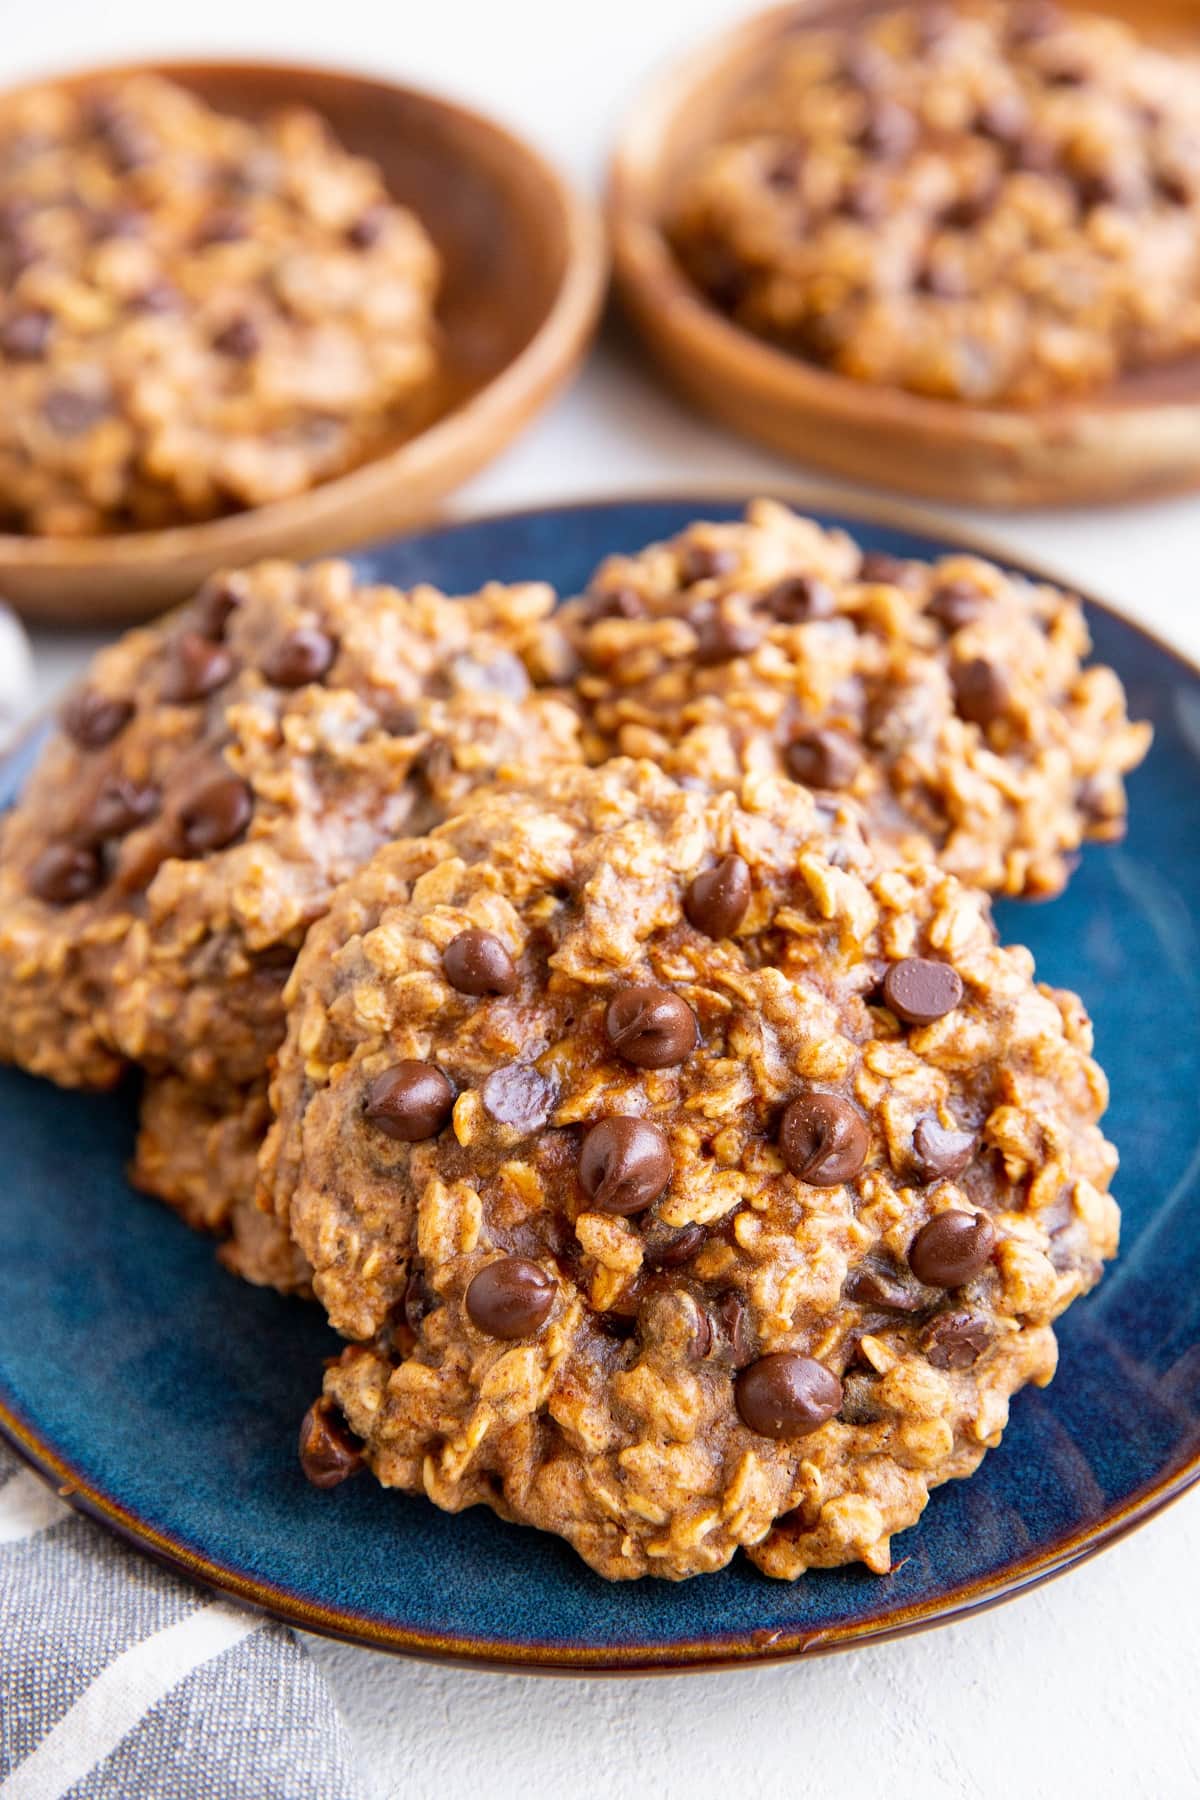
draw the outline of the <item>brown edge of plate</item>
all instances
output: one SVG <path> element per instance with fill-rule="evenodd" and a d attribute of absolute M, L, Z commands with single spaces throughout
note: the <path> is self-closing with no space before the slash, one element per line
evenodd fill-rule
<path fill-rule="evenodd" d="M 1124 1538 L 1200 1483 L 1200 1453 L 1176 1465 L 1090 1525 L 992 1575 L 980 1577 L 923 1604 L 864 1615 L 832 1630 L 745 1636 L 603 1648 L 550 1641 L 517 1641 L 412 1631 L 376 1616 L 315 1604 L 297 1592 L 209 1558 L 182 1539 L 160 1530 L 85 1479 L 13 1409 L 0 1400 L 0 1439 L 72 1509 L 102 1525 L 174 1573 L 249 1608 L 316 1635 L 419 1660 L 505 1673 L 618 1677 L 699 1673 L 789 1663 L 903 1638 L 992 1609 L 1062 1575 Z M 817 483 L 767 484 L 763 489 L 792 508 L 833 512 L 862 523 L 884 523 L 996 561 L 1079 595 L 1088 607 L 1119 617 L 1191 673 L 1200 674 L 1200 666 L 1173 643 L 1058 572 L 929 509 L 856 498 Z M 455 523 L 481 522 L 632 501 L 685 500 L 698 506 L 750 499 L 752 490 L 744 482 L 683 492 L 674 484 L 497 510 Z"/>
<path fill-rule="evenodd" d="M 787 31 L 864 12 L 861 0 L 794 0 L 744 21 L 684 59 L 644 93 L 628 118 L 610 164 L 607 207 L 617 288 L 629 316 L 656 361 L 692 402 L 738 432 L 802 462 L 915 496 L 996 507 L 1090 504 L 1182 493 L 1200 486 L 1200 356 L 1130 377 L 1085 398 L 1028 410 L 968 406 L 866 384 L 820 369 L 751 335 L 713 307 L 685 276 L 664 233 L 663 216 L 677 172 L 710 137 L 724 110 Z M 1111 1 L 1097 8 L 1143 22 L 1153 13 L 1165 33 L 1199 35 L 1197 13 L 1183 0 Z"/>
<path fill-rule="evenodd" d="M 58 624 L 125 624 L 148 617 L 191 590 L 212 570 L 272 556 L 299 558 L 349 548 L 433 519 L 440 500 L 496 456 L 572 375 L 590 343 L 606 292 L 609 253 L 598 214 L 535 149 L 483 115 L 428 92 L 324 67 L 252 62 L 154 61 L 47 76 L 29 84 L 88 88 L 137 73 L 160 73 L 213 101 L 250 114 L 289 104 L 305 105 L 327 117 L 349 149 L 372 155 L 372 145 L 342 130 L 341 117 L 369 119 L 390 192 L 411 206 L 415 196 L 397 188 L 396 168 L 453 206 L 423 220 L 444 256 L 453 241 L 449 322 L 442 320 L 450 374 L 435 418 L 406 440 L 348 473 L 284 500 L 197 524 L 81 540 L 0 534 L 0 593 L 31 621 Z M 499 331 L 488 309 L 504 304 L 512 317 Z M 408 140 L 385 129 L 390 114 L 407 125 Z M 455 158 L 468 182 L 458 204 Z M 522 251 L 529 257 L 523 280 L 514 258 Z M 509 209 L 498 224 L 497 203 Z"/>

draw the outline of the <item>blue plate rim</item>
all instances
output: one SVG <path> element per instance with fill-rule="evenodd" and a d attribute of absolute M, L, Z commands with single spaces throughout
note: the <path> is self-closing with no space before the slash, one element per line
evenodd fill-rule
<path fill-rule="evenodd" d="M 0 1439 L 68 1505 L 173 1572 L 237 1603 L 305 1631 L 373 1650 L 455 1666 L 509 1673 L 588 1676 L 668 1675 L 780 1664 L 895 1640 L 987 1611 L 1068 1572 L 1125 1537 L 1200 1483 L 1200 1451 L 1166 1470 L 1092 1523 L 1023 1558 L 910 1607 L 865 1612 L 839 1625 L 805 1632 L 752 1632 L 638 1645 L 576 1645 L 530 1638 L 519 1640 L 413 1630 L 369 1613 L 313 1601 L 291 1588 L 249 1575 L 151 1524 L 82 1476 L 5 1398 L 0 1381 Z M 1167 639 L 1053 567 L 1017 553 L 1005 543 L 923 507 L 844 494 L 832 485 L 763 483 L 751 488 L 739 483 L 698 488 L 650 487 L 472 513 L 381 540 L 380 544 L 439 538 L 493 523 L 657 503 L 692 507 L 699 518 L 708 506 L 742 504 L 762 496 L 860 523 L 888 526 L 988 558 L 1015 572 L 1071 590 L 1090 609 L 1109 615 L 1198 679 L 1200 664 Z M 0 760 L 10 762 L 45 721 L 39 717 Z M 378 543 L 345 552 L 350 556 L 369 556 Z"/>

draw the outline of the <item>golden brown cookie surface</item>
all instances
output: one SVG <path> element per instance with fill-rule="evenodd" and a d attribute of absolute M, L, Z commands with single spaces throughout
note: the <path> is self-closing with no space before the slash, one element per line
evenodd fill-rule
<path fill-rule="evenodd" d="M 684 789 L 645 763 L 616 762 L 514 792 L 482 791 L 430 836 L 388 847 L 345 887 L 309 938 L 292 981 L 290 1024 L 272 1093 L 277 1120 L 262 1161 L 264 1187 L 312 1263 L 316 1294 L 354 1344 L 327 1377 L 326 1391 L 384 1483 L 425 1493 L 451 1511 L 476 1502 L 565 1536 L 605 1576 L 687 1575 L 721 1567 L 743 1545 L 775 1575 L 855 1559 L 886 1569 L 889 1536 L 917 1518 L 932 1484 L 970 1471 L 1004 1426 L 1010 1393 L 1054 1370 L 1053 1317 L 1091 1284 L 1116 1245 L 1117 1211 L 1106 1190 L 1116 1159 L 1096 1125 L 1106 1094 L 1079 1002 L 1035 985 L 1029 953 L 997 947 L 984 900 L 929 864 L 877 872 L 849 816 L 836 821 L 800 788 L 766 780 L 741 798 Z"/>

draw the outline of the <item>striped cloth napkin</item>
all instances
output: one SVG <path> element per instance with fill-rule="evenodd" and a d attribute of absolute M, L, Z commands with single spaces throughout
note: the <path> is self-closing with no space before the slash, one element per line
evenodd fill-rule
<path fill-rule="evenodd" d="M 349 1740 L 322 1675 L 291 1631 L 186 1585 L 68 1509 L 44 1484 L 0 1447 L 0 1800 L 268 1800 L 358 1800 Z"/>

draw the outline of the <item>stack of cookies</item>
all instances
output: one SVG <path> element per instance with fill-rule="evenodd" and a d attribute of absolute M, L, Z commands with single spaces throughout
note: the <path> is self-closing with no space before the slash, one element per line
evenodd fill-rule
<path fill-rule="evenodd" d="M 723 1567 L 740 1547 L 775 1577 L 859 1559 L 878 1572 L 939 1481 L 969 1474 L 1002 1433 L 1013 1392 L 1054 1374 L 1056 1315 L 1094 1284 L 1117 1245 L 1116 1155 L 1098 1127 L 1107 1094 L 1081 1001 L 1037 983 L 1030 954 L 997 943 L 989 896 L 1058 893 L 1084 840 L 1120 837 L 1126 775 L 1149 745 L 1110 669 L 1088 664 L 1087 626 L 1073 598 L 963 554 L 930 565 L 885 558 L 766 501 L 736 524 L 695 524 L 674 541 L 611 559 L 564 605 L 543 585 L 490 586 L 467 598 L 357 584 L 349 566 L 268 564 L 211 580 L 185 609 L 105 650 L 67 705 L 0 846 L 0 1054 L 63 1085 L 106 1088 L 134 1069 L 144 1084 L 134 1180 L 217 1238 L 235 1274 L 313 1298 L 348 1341 L 300 1430 L 304 1470 L 329 1488 L 367 1464 L 382 1482 L 454 1511 L 476 1503 L 565 1537 L 605 1577 L 686 1576 Z"/>

